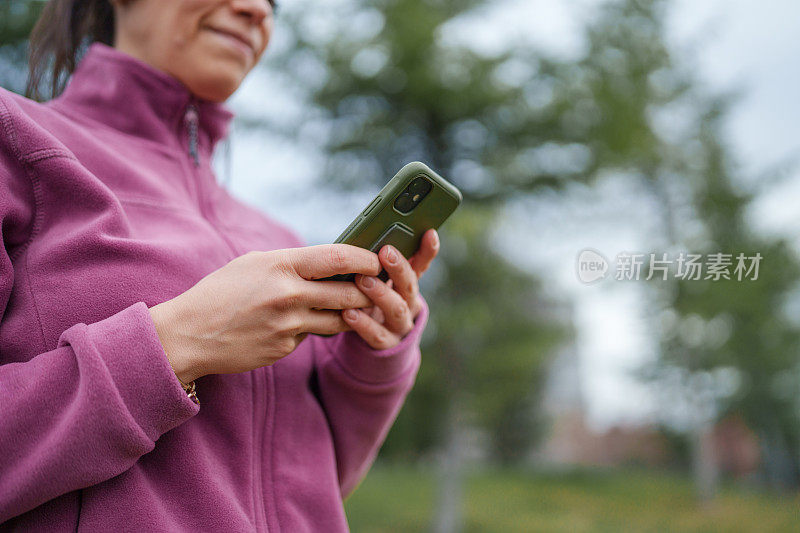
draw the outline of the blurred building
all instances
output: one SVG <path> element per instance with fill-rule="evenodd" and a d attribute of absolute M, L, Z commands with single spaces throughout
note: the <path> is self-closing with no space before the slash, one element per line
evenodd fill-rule
<path fill-rule="evenodd" d="M 549 428 L 540 446 L 532 453 L 531 460 L 541 466 L 599 466 L 610 467 L 635 465 L 653 467 L 664 467 L 676 463 L 676 451 L 656 425 L 615 426 L 603 431 L 594 431 L 587 423 L 584 397 L 582 391 L 578 355 L 574 346 L 568 346 L 554 359 L 549 372 L 543 400 L 543 407 L 550 421 Z M 731 415 L 718 422 L 711 434 L 713 455 L 721 473 L 739 478 L 747 477 L 755 473 L 761 461 L 759 445 L 755 435 L 737 415 Z"/>

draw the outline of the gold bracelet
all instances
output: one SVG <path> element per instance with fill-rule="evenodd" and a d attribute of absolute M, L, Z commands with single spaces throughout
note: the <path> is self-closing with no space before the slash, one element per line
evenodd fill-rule
<path fill-rule="evenodd" d="M 200 403 L 198 398 L 196 394 L 196 385 L 194 380 L 188 384 L 184 384 L 178 377 L 178 380 L 182 387 L 189 397 L 195 404 L 199 405 Z"/>

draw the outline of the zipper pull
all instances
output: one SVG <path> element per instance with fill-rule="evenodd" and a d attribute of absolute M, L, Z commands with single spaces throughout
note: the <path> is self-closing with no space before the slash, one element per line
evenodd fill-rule
<path fill-rule="evenodd" d="M 199 115 L 197 107 L 194 103 L 190 103 L 186 110 L 185 117 L 185 122 L 187 127 L 189 139 L 189 155 L 193 160 L 195 167 L 199 166 L 198 145 L 198 129 Z"/>

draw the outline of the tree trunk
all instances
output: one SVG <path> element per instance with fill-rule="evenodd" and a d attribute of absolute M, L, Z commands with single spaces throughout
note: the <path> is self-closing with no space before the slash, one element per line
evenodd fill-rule
<path fill-rule="evenodd" d="M 713 423 L 705 422 L 699 424 L 692 430 L 691 439 L 692 471 L 697 498 L 701 506 L 706 507 L 710 505 L 716 495 L 719 479 L 719 472 L 713 442 Z"/>
<path fill-rule="evenodd" d="M 448 404 L 445 424 L 446 428 L 445 442 L 439 464 L 439 472 L 437 502 L 434 514 L 433 532 L 438 533 L 457 533 L 463 531 L 463 454 L 464 440 L 462 436 L 461 414 L 458 399 L 451 396 Z"/>
<path fill-rule="evenodd" d="M 763 457 L 764 470 L 768 486 L 774 490 L 787 491 L 796 489 L 798 485 L 798 469 L 795 461 L 783 435 L 778 426 L 773 420 L 766 424 L 770 429 L 761 431 L 760 441 Z"/>

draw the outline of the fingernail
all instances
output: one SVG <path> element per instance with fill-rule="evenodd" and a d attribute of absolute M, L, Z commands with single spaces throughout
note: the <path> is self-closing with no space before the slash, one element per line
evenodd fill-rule
<path fill-rule="evenodd" d="M 354 320 L 357 318 L 358 314 L 356 310 L 352 309 L 348 309 L 344 311 L 344 316 L 349 320 Z"/>
<path fill-rule="evenodd" d="M 386 256 L 389 263 L 394 265 L 397 261 L 397 255 L 393 248 L 390 247 L 388 252 Z"/>
<path fill-rule="evenodd" d="M 433 236 L 433 246 L 437 248 L 438 248 L 439 244 L 440 244 L 438 234 L 439 233 L 435 230 L 434 229 Z"/>
<path fill-rule="evenodd" d="M 364 276 L 361 278 L 361 282 L 364 287 L 368 289 L 373 287 L 375 283 L 375 278 L 370 276 Z"/>

